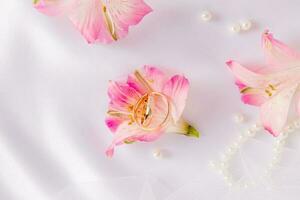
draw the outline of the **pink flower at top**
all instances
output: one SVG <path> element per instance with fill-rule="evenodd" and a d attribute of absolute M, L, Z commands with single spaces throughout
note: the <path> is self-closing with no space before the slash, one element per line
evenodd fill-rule
<path fill-rule="evenodd" d="M 99 42 L 104 43 L 110 43 L 126 36 L 128 33 L 129 26 L 138 24 L 146 14 L 147 14 L 153 10 L 142 0 L 34 0 L 34 7 L 44 14 L 52 16 L 61 15 L 65 15 L 68 17 L 89 43 Z"/>
<path fill-rule="evenodd" d="M 240 90 L 242 96 L 242 100 L 244 103 L 260 107 L 260 114 L 263 125 L 265 129 L 275 136 L 277 136 L 282 132 L 285 125 L 286 125 L 293 99 L 296 97 L 295 93 L 299 90 L 300 76 L 300 54 L 291 49 L 281 42 L 273 38 L 272 34 L 267 31 L 262 35 L 262 47 L 264 51 L 266 59 L 266 64 L 264 68 L 257 70 L 252 70 L 245 67 L 236 62 L 231 60 L 226 63 L 237 79 L 236 83 Z M 299 115 L 300 113 L 300 102 L 297 98 L 297 109 Z"/>
<path fill-rule="evenodd" d="M 108 94 L 110 99 L 109 108 L 107 113 L 106 124 L 113 134 L 113 141 L 106 151 L 106 155 L 110 157 L 113 155 L 115 145 L 117 145 L 139 141 L 149 142 L 158 139 L 164 132 L 176 132 L 188 136 L 199 137 L 199 132 L 181 118 L 184 109 L 188 93 L 189 85 L 189 81 L 182 75 L 167 76 L 166 73 L 153 66 L 144 66 L 141 70 L 137 70 L 128 76 L 127 81 L 120 82 L 110 81 L 108 90 Z"/>

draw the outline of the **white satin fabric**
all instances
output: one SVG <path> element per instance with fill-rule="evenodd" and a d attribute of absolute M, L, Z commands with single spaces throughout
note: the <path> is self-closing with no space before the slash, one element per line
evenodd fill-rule
<path fill-rule="evenodd" d="M 218 175 L 208 168 L 208 160 L 217 158 L 219 153 L 238 135 L 239 126 L 232 121 L 233 113 L 246 112 L 249 124 L 255 121 L 258 115 L 257 108 L 243 105 L 240 101 L 238 92 L 233 83 L 233 77 L 226 68 L 224 62 L 231 57 L 242 62 L 263 62 L 260 46 L 260 35 L 265 28 L 269 28 L 280 39 L 300 51 L 299 1 L 261 0 L 180 0 L 164 1 L 146 0 L 155 9 L 139 25 L 132 28 L 127 38 L 111 45 L 88 45 L 67 19 L 58 17 L 53 18 L 43 15 L 32 8 L 31 1 L 11 0 L 2 0 L 0 6 L 0 199 L 7 200 L 177 200 L 219 199 L 228 200 L 242 199 L 246 200 L 269 199 L 299 199 L 300 192 L 299 153 L 299 138 L 296 134 L 289 139 L 282 164 L 273 176 L 273 180 L 267 180 L 258 187 L 244 190 L 232 190 L 227 187 Z M 185 74 L 192 83 L 186 109 L 184 113 L 186 119 L 192 122 L 202 133 L 202 137 L 198 140 L 173 134 L 166 134 L 158 141 L 151 143 L 124 145 L 116 149 L 116 153 L 113 159 L 106 158 L 104 152 L 112 138 L 104 123 L 104 119 L 108 101 L 106 93 L 108 80 L 124 75 L 145 63 L 166 67 L 170 67 Z M 251 141 L 236 159 L 237 164 L 232 167 L 232 171 L 243 178 L 263 168 L 264 161 L 270 158 L 272 136 L 264 134 Z M 254 26 L 251 31 L 237 35 L 232 34 L 227 30 L 230 24 L 248 18 L 253 19 Z M 214 19 L 209 23 L 203 23 L 198 16 L 200 12 L 206 9 L 212 10 Z M 164 158 L 160 160 L 153 159 L 151 152 L 157 147 L 163 149 Z M 240 166 L 238 162 L 248 162 Z"/>

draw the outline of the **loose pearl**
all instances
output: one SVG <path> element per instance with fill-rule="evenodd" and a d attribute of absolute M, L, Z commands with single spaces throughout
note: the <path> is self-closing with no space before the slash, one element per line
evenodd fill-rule
<path fill-rule="evenodd" d="M 212 18 L 212 13 L 210 11 L 206 10 L 204 11 L 202 11 L 201 15 L 201 19 L 206 22 L 210 21 Z"/>
<path fill-rule="evenodd" d="M 250 20 L 246 20 L 242 22 L 241 25 L 242 30 L 246 31 L 250 30 L 252 26 L 252 22 Z"/>
<path fill-rule="evenodd" d="M 240 24 L 233 24 L 230 28 L 231 31 L 235 33 L 239 33 L 241 31 L 241 27 Z"/>
<path fill-rule="evenodd" d="M 153 152 L 153 157 L 157 159 L 161 159 L 162 157 L 162 153 L 160 149 L 155 149 Z"/>
<path fill-rule="evenodd" d="M 235 114 L 234 117 L 234 121 L 237 123 L 241 123 L 245 121 L 245 118 L 243 114 Z"/>

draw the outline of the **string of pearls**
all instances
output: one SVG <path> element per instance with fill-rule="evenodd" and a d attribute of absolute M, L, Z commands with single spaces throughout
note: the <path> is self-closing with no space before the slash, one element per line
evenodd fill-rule
<path fill-rule="evenodd" d="M 230 173 L 229 166 L 232 159 L 235 155 L 247 141 L 255 136 L 259 132 L 263 130 L 263 127 L 257 123 L 252 126 L 239 136 L 231 145 L 227 147 L 225 153 L 221 154 L 221 157 L 219 161 L 212 161 L 209 163 L 210 167 L 217 171 L 223 178 L 226 184 L 230 187 L 242 188 L 246 188 L 256 186 L 258 182 L 251 180 L 247 180 L 242 182 L 238 180 L 233 177 L 232 173 Z M 272 172 L 280 162 L 283 149 L 287 139 L 290 134 L 294 132 L 300 128 L 300 120 L 298 119 L 285 126 L 284 130 L 278 137 L 274 138 L 273 149 L 273 155 L 271 160 L 260 177 L 257 179 L 264 180 L 265 178 L 269 178 Z"/>

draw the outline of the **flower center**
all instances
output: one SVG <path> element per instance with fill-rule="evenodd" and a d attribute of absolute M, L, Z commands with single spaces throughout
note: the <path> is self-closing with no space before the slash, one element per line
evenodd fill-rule
<path fill-rule="evenodd" d="M 147 93 L 140 98 L 135 105 L 133 109 L 133 118 L 134 120 L 137 124 L 139 126 L 144 130 L 145 130 L 149 131 L 158 129 L 162 127 L 167 121 L 169 117 L 170 109 L 169 101 L 168 100 L 166 96 L 161 93 L 157 92 L 149 92 L 151 93 Z"/>

